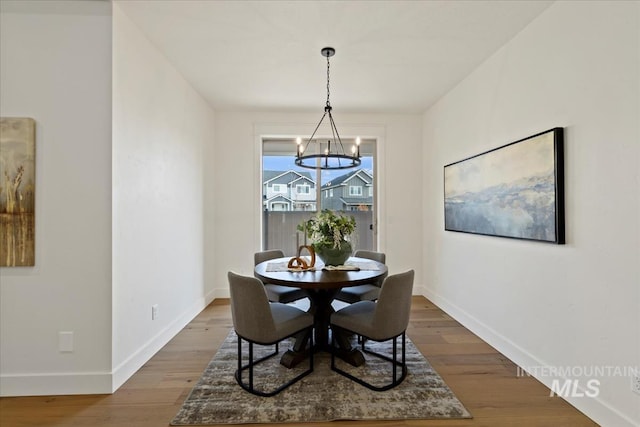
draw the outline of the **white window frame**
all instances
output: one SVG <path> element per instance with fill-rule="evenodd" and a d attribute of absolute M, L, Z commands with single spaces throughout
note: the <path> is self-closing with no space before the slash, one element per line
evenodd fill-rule
<path fill-rule="evenodd" d="M 308 184 L 297 184 L 296 187 L 296 193 L 299 194 L 306 195 L 310 195 L 311 193 L 311 186 Z M 299 191 L 303 188 L 306 188 L 306 191 Z"/>
<path fill-rule="evenodd" d="M 284 202 L 271 202 L 270 205 L 270 210 L 274 212 L 286 212 L 291 211 L 291 207 L 288 203 Z M 278 209 L 274 209 L 275 206 L 281 206 L 285 208 L 285 209 L 280 210 Z"/>
<path fill-rule="evenodd" d="M 351 185 L 353 186 L 349 186 L 349 196 L 363 197 L 363 191 L 362 186 L 357 186 Z M 355 189 L 359 189 L 358 190 L 356 193 Z"/>
<path fill-rule="evenodd" d="M 284 184 L 272 184 L 272 191 L 275 193 L 286 193 L 286 185 Z"/>

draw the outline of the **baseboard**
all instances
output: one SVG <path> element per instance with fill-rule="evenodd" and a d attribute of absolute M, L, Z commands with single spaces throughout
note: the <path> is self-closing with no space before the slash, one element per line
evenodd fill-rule
<path fill-rule="evenodd" d="M 220 298 L 215 294 L 217 293 L 215 289 L 213 290 L 212 290 L 204 296 L 205 306 L 204 304 L 205 307 L 209 305 L 215 298 Z"/>
<path fill-rule="evenodd" d="M 428 290 L 426 286 L 422 285 L 418 285 L 414 284 L 413 292 L 413 296 L 419 295 L 420 296 L 424 296 L 427 298 L 426 296 L 428 292 Z"/>
<path fill-rule="evenodd" d="M 12 375 L 4 375 L 0 377 L 0 397 L 38 396 L 49 395 L 68 395 L 91 394 L 107 394 L 112 392 L 112 376 L 110 372 L 89 372 L 85 373 L 36 374 Z"/>
<path fill-rule="evenodd" d="M 215 289 L 196 301 L 180 316 L 145 344 L 136 352 L 111 372 L 61 373 L 28 374 L 16 375 L 0 375 L 0 397 L 55 395 L 102 394 L 109 394 L 114 392 L 176 335 L 211 302 L 217 297 Z"/>
<path fill-rule="evenodd" d="M 127 359 L 113 370 L 112 388 L 111 392 L 114 392 L 132 376 L 163 347 L 174 337 L 205 308 L 214 299 L 214 290 L 195 302 L 181 315 L 172 322 Z"/>
<path fill-rule="evenodd" d="M 519 366 L 549 366 L 529 352 L 528 352 L 450 301 L 425 286 L 420 286 L 419 290 L 424 292 L 423 295 L 433 303 L 453 318 Z M 632 427 L 637 426 L 637 423 L 597 397 L 587 398 L 572 398 L 558 397 L 563 399 L 597 423 L 604 426 Z M 565 378 L 558 377 L 531 375 L 551 390 L 553 380 L 559 380 L 564 382 Z"/>
<path fill-rule="evenodd" d="M 230 298 L 230 293 L 228 287 L 226 288 L 213 290 L 211 294 L 215 297 L 213 298 Z"/>

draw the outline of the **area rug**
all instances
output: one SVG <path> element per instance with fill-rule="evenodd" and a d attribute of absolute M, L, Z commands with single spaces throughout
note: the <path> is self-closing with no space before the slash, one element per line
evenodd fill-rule
<path fill-rule="evenodd" d="M 263 423 L 294 423 L 345 420 L 382 420 L 471 418 L 470 414 L 424 357 L 408 338 L 406 355 L 408 374 L 403 383 L 389 391 L 381 392 L 372 391 L 330 370 L 330 355 L 324 352 L 315 353 L 314 362 L 314 372 L 274 397 L 259 397 L 242 390 L 233 377 L 237 365 L 237 336 L 231 331 L 170 425 L 197 425 Z M 294 369 L 288 369 L 279 364 L 280 354 L 256 367 L 254 379 L 256 386 L 263 385 L 268 389 L 275 387 L 308 367 L 308 363 L 304 361 Z M 381 384 L 390 380 L 390 364 L 367 354 L 365 365 L 355 368 L 341 361 L 338 367 L 362 377 L 375 384 Z M 375 351 L 390 352 L 390 344 L 369 341 L 366 346 Z M 254 346 L 256 358 L 274 348 Z M 292 343 L 281 343 L 280 352 L 284 352 Z M 244 350 L 249 347 L 243 342 Z"/>

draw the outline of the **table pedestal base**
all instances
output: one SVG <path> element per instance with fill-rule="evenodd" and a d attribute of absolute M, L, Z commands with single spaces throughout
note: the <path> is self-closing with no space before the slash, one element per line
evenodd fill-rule
<path fill-rule="evenodd" d="M 330 317 L 334 310 L 331 304 L 338 289 L 334 290 L 308 290 L 308 296 L 311 303 L 309 311 L 314 315 L 314 342 L 313 351 L 321 351 L 334 352 L 337 356 L 353 366 L 358 367 L 365 363 L 364 357 L 360 351 L 351 346 L 350 336 L 342 332 L 331 331 L 331 333 L 335 333 L 335 339 L 337 344 L 337 348 L 332 348 L 329 335 L 330 331 L 329 325 Z M 285 352 L 281 358 L 280 363 L 287 368 L 291 368 L 295 366 L 305 359 L 308 355 L 308 351 L 307 346 L 310 338 L 308 333 L 301 333 L 295 336 L 295 343 L 292 349 Z"/>
<path fill-rule="evenodd" d="M 333 349 L 325 349 L 328 351 L 335 351 L 336 356 L 355 367 L 359 367 L 365 363 L 365 359 L 362 353 L 357 349 L 353 348 L 347 349 L 335 348 Z M 287 350 L 280 359 L 280 364 L 290 369 L 296 366 L 309 356 L 308 350 L 302 351 Z M 322 350 L 326 350 L 317 348 L 313 351 Z"/>
<path fill-rule="evenodd" d="M 294 367 L 304 360 L 308 355 L 308 351 L 298 352 L 290 350 L 287 350 L 283 355 L 280 360 L 280 364 L 290 369 Z"/>
<path fill-rule="evenodd" d="M 314 352 L 321 351 L 334 352 L 336 356 L 355 367 L 359 367 L 365 363 L 364 355 L 357 349 L 348 344 L 349 345 L 332 348 L 329 346 L 314 346 Z M 296 349 L 299 343 L 305 342 L 305 345 L 308 341 L 308 337 L 301 339 L 296 339 L 296 344 L 294 348 L 286 351 L 281 358 L 280 364 L 290 369 L 296 366 L 308 357 L 309 357 L 309 349 L 304 348 L 299 350 Z M 344 341 L 349 342 L 348 338 Z M 343 341 L 340 338 L 338 342 Z"/>
<path fill-rule="evenodd" d="M 365 359 L 362 353 L 357 349 L 353 348 L 349 350 L 338 349 L 333 350 L 336 352 L 336 356 L 355 367 L 359 367 L 365 363 Z"/>

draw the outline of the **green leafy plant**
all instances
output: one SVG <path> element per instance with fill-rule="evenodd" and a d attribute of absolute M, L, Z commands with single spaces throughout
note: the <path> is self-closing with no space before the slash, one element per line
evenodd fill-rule
<path fill-rule="evenodd" d="M 309 239 L 314 243 L 314 246 L 322 246 L 337 249 L 341 249 L 342 244 L 347 241 L 356 228 L 356 221 L 353 215 L 349 216 L 326 209 L 320 212 L 306 221 L 304 221 L 297 226 L 298 230 L 304 232 Z"/>

